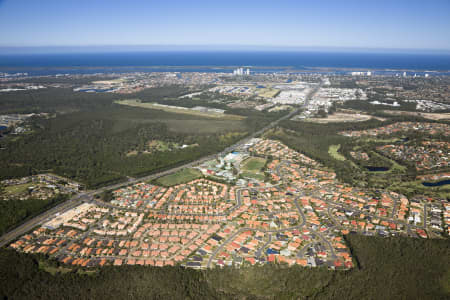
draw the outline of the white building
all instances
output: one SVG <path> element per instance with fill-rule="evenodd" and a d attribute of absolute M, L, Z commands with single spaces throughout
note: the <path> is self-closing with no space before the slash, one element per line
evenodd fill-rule
<path fill-rule="evenodd" d="M 246 75 L 250 75 L 250 70 L 248 67 L 245 71 L 243 67 L 239 68 L 238 68 L 234 70 L 233 71 L 233 75 L 237 75 L 239 76 Z"/>

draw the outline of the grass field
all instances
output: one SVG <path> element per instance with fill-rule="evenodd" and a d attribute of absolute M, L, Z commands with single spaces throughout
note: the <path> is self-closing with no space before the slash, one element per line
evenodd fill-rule
<path fill-rule="evenodd" d="M 128 99 L 124 100 L 115 101 L 116 104 L 142 108 L 149 109 L 163 110 L 163 111 L 180 114 L 186 114 L 191 115 L 211 118 L 215 118 L 229 120 L 242 120 L 246 117 L 235 115 L 210 112 L 204 112 L 192 110 L 174 106 L 174 107 L 160 105 L 153 103 L 143 103 L 139 101 L 141 100 L 135 99 Z"/>
<path fill-rule="evenodd" d="M 27 184 L 22 184 L 9 186 L 5 187 L 4 191 L 9 194 L 12 195 L 17 195 L 26 192 L 29 187 L 33 186 L 33 183 L 25 183 Z"/>
<path fill-rule="evenodd" d="M 384 143 L 392 143 L 396 142 L 400 140 L 399 138 L 392 138 L 382 139 L 370 137 L 363 137 L 359 140 L 366 142 Z"/>
<path fill-rule="evenodd" d="M 341 161 L 345 161 L 347 159 L 337 151 L 340 149 L 340 144 L 338 145 L 330 145 L 329 148 L 328 152 L 330 156 L 337 160 Z"/>
<path fill-rule="evenodd" d="M 406 167 L 399 164 L 396 161 L 382 155 L 374 151 L 372 151 L 371 154 L 376 156 L 380 158 L 378 159 L 385 160 L 391 163 L 392 165 L 388 171 L 385 171 L 384 173 L 391 173 L 395 171 L 402 172 L 406 171 L 407 168 Z M 380 172 L 378 173 L 383 173 L 383 172 Z"/>
<path fill-rule="evenodd" d="M 97 118 L 108 119 L 114 122 L 113 132 L 122 132 L 133 128 L 137 125 L 153 123 L 157 122 L 166 124 L 169 130 L 176 132 L 187 133 L 214 133 L 224 131 L 245 131 L 247 127 L 244 120 L 233 120 L 216 118 L 212 118 L 196 115 L 184 114 L 169 112 L 153 109 L 141 109 L 137 107 L 122 105 L 110 109 L 106 109 L 99 112 L 85 113 L 83 119 Z M 67 119 L 66 123 L 71 122 Z"/>
<path fill-rule="evenodd" d="M 385 110 L 382 112 L 392 115 L 412 116 L 416 116 L 421 117 L 432 120 L 446 120 L 450 119 L 450 113 L 429 113 L 421 112 L 401 111 L 397 111 Z"/>
<path fill-rule="evenodd" d="M 258 96 L 266 98 L 273 98 L 279 94 L 281 90 L 269 88 L 260 88 L 262 89 L 257 89 L 258 93 Z"/>
<path fill-rule="evenodd" d="M 311 118 L 304 120 L 306 121 L 316 123 L 326 124 L 327 123 L 348 122 L 363 122 L 368 120 L 372 118 L 372 116 L 364 114 L 346 113 L 338 112 L 331 115 L 329 115 L 325 118 Z"/>
<path fill-rule="evenodd" d="M 244 177 L 249 177 L 254 178 L 258 180 L 264 180 L 265 176 L 262 170 L 266 163 L 266 159 L 257 157 L 251 157 L 242 162 L 242 168 L 241 166 L 242 171 L 241 175 Z"/>
<path fill-rule="evenodd" d="M 167 175 L 163 177 L 158 178 L 156 181 L 157 184 L 164 186 L 171 186 L 179 184 L 188 182 L 198 178 L 202 177 L 202 173 L 195 169 L 187 168 L 179 171 L 173 174 Z"/>
<path fill-rule="evenodd" d="M 241 172 L 241 176 L 245 178 L 253 178 L 257 180 L 263 181 L 265 178 L 265 176 L 261 173 L 262 174 L 258 173 L 243 172 L 242 174 Z"/>
<path fill-rule="evenodd" d="M 73 271 L 73 269 L 68 267 L 61 266 L 55 267 L 57 266 L 52 266 L 45 260 L 40 260 L 38 266 L 39 264 L 39 269 L 49 273 L 52 275 L 60 274 L 64 274 Z"/>
<path fill-rule="evenodd" d="M 450 186 L 447 185 L 434 187 L 427 187 L 423 185 L 421 180 L 415 180 L 417 181 L 395 182 L 388 189 L 400 192 L 406 195 L 413 194 L 419 194 L 435 196 L 441 197 L 444 199 L 450 196 Z"/>
<path fill-rule="evenodd" d="M 266 159 L 257 157 L 251 157 L 244 161 L 243 164 L 242 169 L 249 172 L 260 172 L 264 166 L 266 162 Z"/>

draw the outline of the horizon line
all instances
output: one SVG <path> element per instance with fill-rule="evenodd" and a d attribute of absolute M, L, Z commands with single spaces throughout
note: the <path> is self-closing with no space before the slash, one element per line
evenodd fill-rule
<path fill-rule="evenodd" d="M 237 45 L 225 44 L 203 45 L 161 44 L 122 45 L 117 44 L 103 45 L 55 45 L 23 46 L 4 46 L 0 45 L 0 54 L 48 54 L 81 53 L 112 52 L 131 52 L 154 51 L 247 51 L 277 51 L 296 52 L 308 51 L 327 52 L 358 52 L 377 53 L 426 54 L 450 54 L 450 49 L 414 48 L 388 48 L 366 47 L 351 47 L 329 46 L 297 46 L 249 45 Z"/>

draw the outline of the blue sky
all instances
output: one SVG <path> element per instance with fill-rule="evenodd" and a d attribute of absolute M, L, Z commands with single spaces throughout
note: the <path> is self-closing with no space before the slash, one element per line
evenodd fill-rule
<path fill-rule="evenodd" d="M 290 1 L 282 0 L 237 1 L 233 0 L 221 1 L 210 0 L 206 1 L 186 0 L 181 1 L 93 0 L 0 0 L 0 47 L 55 46 L 140 45 L 209 45 L 217 48 L 254 45 L 272 47 L 318 47 L 428 49 L 450 50 L 450 0 L 407 0 L 376 1 L 370 0 L 347 1 L 343 0 Z"/>

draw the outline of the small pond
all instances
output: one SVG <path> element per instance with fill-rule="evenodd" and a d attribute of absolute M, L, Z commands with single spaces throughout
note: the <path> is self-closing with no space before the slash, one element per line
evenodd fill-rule
<path fill-rule="evenodd" d="M 390 169 L 387 167 L 381 167 L 369 166 L 365 166 L 366 169 L 372 172 L 378 172 L 387 171 Z"/>
<path fill-rule="evenodd" d="M 445 185 L 450 184 L 450 179 L 444 179 L 446 180 L 442 180 L 437 182 L 422 182 L 423 185 L 427 187 L 434 187 L 441 186 Z"/>

